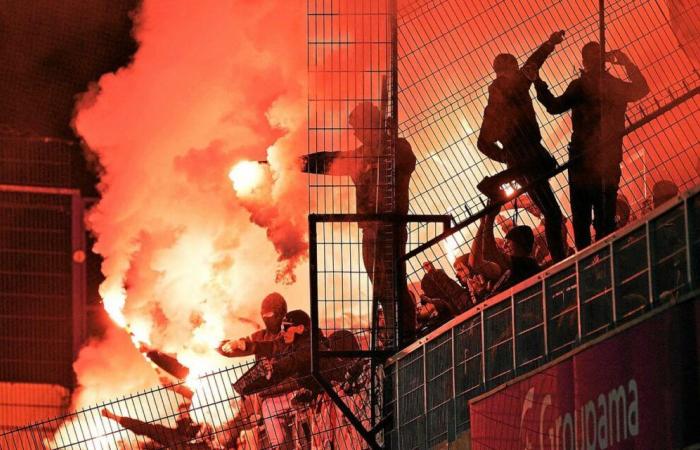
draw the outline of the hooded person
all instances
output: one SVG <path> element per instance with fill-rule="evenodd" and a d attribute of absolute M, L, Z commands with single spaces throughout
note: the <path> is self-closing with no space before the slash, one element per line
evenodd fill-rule
<path fill-rule="evenodd" d="M 287 313 L 281 323 L 282 330 L 278 338 L 273 341 L 252 341 L 249 350 L 258 358 L 265 358 L 270 364 L 264 379 L 253 380 L 256 384 L 257 393 L 261 402 L 261 412 L 270 444 L 271 449 L 292 449 L 289 427 L 289 413 L 296 407 L 293 403 L 295 393 L 300 387 L 300 383 L 308 382 L 311 365 L 310 331 L 311 323 L 309 316 L 304 311 L 294 310 Z M 234 386 L 237 390 L 241 389 L 238 381 Z"/>
<path fill-rule="evenodd" d="M 247 337 L 240 338 L 235 340 L 223 340 L 217 350 L 223 355 L 229 357 L 239 357 L 255 355 L 255 347 L 254 343 L 275 341 L 280 335 L 282 331 L 282 324 L 287 312 L 287 303 L 283 296 L 277 292 L 273 292 L 265 297 L 262 302 L 260 313 L 266 328 L 257 331 Z"/>

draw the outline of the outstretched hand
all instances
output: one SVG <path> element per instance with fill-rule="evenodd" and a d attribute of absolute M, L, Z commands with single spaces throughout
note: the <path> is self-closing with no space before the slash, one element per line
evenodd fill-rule
<path fill-rule="evenodd" d="M 222 341 L 217 350 L 221 355 L 227 356 L 232 353 L 236 351 L 236 350 L 245 351 L 247 346 L 245 340 L 241 339 L 235 340 L 228 340 Z"/>
<path fill-rule="evenodd" d="M 556 45 L 562 42 L 564 38 L 565 34 L 565 30 L 561 30 L 555 32 L 550 35 L 549 40 L 550 43 Z"/>

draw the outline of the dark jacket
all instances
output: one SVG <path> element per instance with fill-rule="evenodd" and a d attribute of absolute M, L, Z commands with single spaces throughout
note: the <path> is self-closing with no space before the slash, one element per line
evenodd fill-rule
<path fill-rule="evenodd" d="M 597 75 L 585 72 L 577 79 L 572 81 L 561 96 L 555 97 L 549 90 L 546 83 L 540 80 L 536 82 L 537 97 L 550 114 L 559 114 L 572 109 L 572 131 L 569 159 L 577 158 L 570 171 L 575 175 L 596 174 L 616 182 L 620 175 L 620 164 L 622 160 L 622 144 L 625 127 L 625 115 L 627 104 L 642 98 L 649 92 L 648 84 L 638 68 L 632 64 L 627 64 L 625 68 L 631 81 L 626 82 L 605 72 L 602 81 L 604 93 L 601 107 L 600 81 Z M 601 127 L 601 109 L 603 114 Z"/>
<path fill-rule="evenodd" d="M 384 183 L 379 172 L 382 167 L 378 164 L 382 156 L 373 156 L 370 149 L 364 145 L 352 151 L 342 152 L 320 152 L 308 155 L 303 171 L 310 173 L 324 174 L 340 176 L 349 176 L 355 185 L 356 199 L 356 210 L 358 214 L 369 214 L 393 212 L 404 215 L 408 214 L 409 206 L 409 186 L 411 177 L 416 165 L 416 158 L 407 140 L 401 138 L 397 140 L 395 155 L 395 182 L 394 195 L 395 211 L 387 211 L 387 205 L 381 202 L 382 193 L 378 191 Z"/>
<path fill-rule="evenodd" d="M 527 66 L 539 69 L 554 49 L 554 45 L 546 41 L 531 55 L 521 69 L 511 75 L 497 77 L 488 88 L 489 96 L 477 145 L 480 151 L 492 159 L 509 165 L 530 163 L 535 168 L 541 161 L 552 158 L 541 145 L 541 136 L 535 112 L 529 90 L 532 83 L 524 74 L 523 68 Z M 503 150 L 496 145 L 496 140 L 502 144 Z"/>
<path fill-rule="evenodd" d="M 496 284 L 493 289 L 494 293 L 507 289 L 535 275 L 541 271 L 541 268 L 535 259 L 530 257 L 509 256 L 509 266 Z"/>
<path fill-rule="evenodd" d="M 426 296 L 432 298 L 437 298 L 449 301 L 456 311 L 460 313 L 467 310 L 470 305 L 470 296 L 468 290 L 459 285 L 456 281 L 452 279 L 441 269 L 436 269 L 431 272 L 426 273 L 421 281 L 421 289 Z"/>

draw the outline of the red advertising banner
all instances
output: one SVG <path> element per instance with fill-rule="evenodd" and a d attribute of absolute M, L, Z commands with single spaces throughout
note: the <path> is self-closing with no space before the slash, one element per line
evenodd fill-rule
<path fill-rule="evenodd" d="M 693 327 L 694 310 L 684 318 L 680 307 L 676 307 L 581 351 L 559 363 L 486 396 L 473 400 L 470 405 L 472 449 L 560 450 L 633 449 L 671 449 L 680 447 L 684 431 L 689 425 L 687 402 L 697 403 L 697 388 L 691 398 L 682 397 L 688 392 L 688 382 L 697 384 L 697 375 L 689 375 L 688 354 L 695 356 L 695 344 L 683 341 L 695 333 L 684 333 L 682 328 Z M 698 408 L 696 403 L 690 410 Z"/>

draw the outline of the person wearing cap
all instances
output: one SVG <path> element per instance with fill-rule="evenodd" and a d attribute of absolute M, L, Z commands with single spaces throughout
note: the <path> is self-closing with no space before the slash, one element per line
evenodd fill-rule
<path fill-rule="evenodd" d="M 408 141 L 399 137 L 392 148 L 391 139 L 384 124 L 385 119 L 380 109 L 371 102 L 360 102 L 350 114 L 348 122 L 360 144 L 355 150 L 343 151 L 319 152 L 303 157 L 303 172 L 350 177 L 355 186 L 355 202 L 357 214 L 393 213 L 399 216 L 407 216 L 409 209 L 409 186 L 411 177 L 416 165 L 416 158 Z M 390 255 L 380 249 L 391 248 L 396 239 L 400 253 L 405 252 L 407 233 L 405 223 L 399 227 L 398 236 L 394 236 L 392 224 L 370 221 L 362 221 L 358 224 L 362 232 L 362 257 L 366 272 L 373 286 L 373 299 L 383 305 L 386 323 L 391 327 L 395 320 L 394 316 L 393 281 L 389 275 L 400 255 Z M 416 324 L 415 307 L 404 282 L 398 296 L 402 311 L 399 324 L 404 345 L 414 341 Z M 398 264 L 398 272 L 393 275 L 400 280 L 405 280 L 405 264 Z M 384 173 L 392 172 L 394 183 L 390 186 Z M 386 333 L 389 340 L 391 333 Z"/>
<path fill-rule="evenodd" d="M 293 399 L 297 390 L 305 384 L 310 373 L 311 358 L 310 347 L 310 332 L 311 322 L 308 314 L 301 310 L 294 310 L 287 313 L 281 323 L 282 331 L 274 341 L 260 341 L 252 342 L 250 350 L 259 358 L 269 358 L 272 362 L 272 367 L 267 387 L 258 393 L 261 401 L 261 412 L 267 435 L 272 449 L 289 449 L 293 448 L 289 428 L 289 414 L 294 408 Z"/>
<path fill-rule="evenodd" d="M 494 284 L 492 289 L 494 293 L 512 286 L 538 273 L 541 269 L 532 255 L 534 240 L 534 235 L 530 227 L 523 225 L 517 225 L 510 229 L 505 237 L 505 248 L 502 252 L 496 245 L 493 231 L 495 218 L 500 210 L 495 209 L 483 218 L 478 232 L 474 239 L 470 260 L 472 266 L 479 267 L 482 272 L 490 280 L 497 280 Z"/>
<path fill-rule="evenodd" d="M 562 42 L 565 31 L 559 31 L 551 34 L 550 38 L 535 51 L 519 69 L 516 57 L 506 53 L 497 55 L 492 64 L 497 77 L 488 88 L 489 95 L 477 144 L 478 149 L 489 158 L 507 165 L 508 169 L 500 174 L 486 179 L 478 185 L 491 199 L 501 199 L 504 195 L 500 185 L 513 179 L 521 185 L 529 185 L 528 193 L 534 204 L 541 211 L 544 218 L 546 238 L 551 255 L 556 262 L 565 257 L 565 246 L 561 228 L 563 217 L 555 196 L 545 176 L 556 167 L 556 162 L 541 142 L 542 138 L 529 90 L 546 58 L 552 53 L 556 45 Z"/>
<path fill-rule="evenodd" d="M 649 93 L 649 87 L 642 73 L 626 54 L 618 50 L 605 54 L 606 61 L 623 66 L 630 81 L 624 81 L 602 70 L 601 47 L 598 42 L 589 42 L 582 47 L 582 75 L 571 82 L 561 96 L 555 97 L 549 90 L 547 83 L 540 79 L 534 81 L 538 100 L 550 114 L 556 115 L 571 110 L 573 130 L 569 147 L 569 184 L 572 219 L 576 247 L 579 251 L 591 244 L 591 223 L 595 230 L 595 239 L 599 240 L 615 230 L 616 199 L 621 176 L 622 148 L 625 126 L 625 115 L 628 103 L 639 100 Z"/>
<path fill-rule="evenodd" d="M 248 337 L 241 338 L 236 340 L 223 340 L 217 350 L 223 355 L 229 357 L 240 357 L 254 355 L 254 343 L 259 342 L 270 342 L 275 340 L 280 336 L 282 329 L 282 323 L 284 318 L 287 313 L 287 303 L 283 296 L 277 292 L 273 292 L 264 298 L 261 305 L 261 317 L 265 325 L 264 329 L 258 330 Z"/>
<path fill-rule="evenodd" d="M 287 313 L 287 303 L 283 296 L 274 291 L 263 299 L 260 312 L 265 328 L 256 331 L 248 337 L 231 340 L 223 340 L 217 350 L 223 355 L 229 357 L 242 357 L 254 355 L 257 361 L 263 357 L 255 353 L 256 344 L 266 342 L 273 342 L 281 336 L 283 320 Z M 257 415 L 261 414 L 261 400 L 258 395 L 251 395 L 241 398 L 237 420 L 241 423 L 248 423 Z"/>

